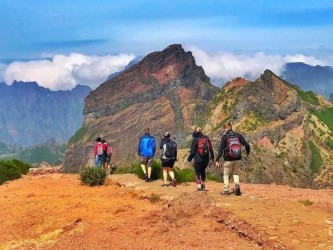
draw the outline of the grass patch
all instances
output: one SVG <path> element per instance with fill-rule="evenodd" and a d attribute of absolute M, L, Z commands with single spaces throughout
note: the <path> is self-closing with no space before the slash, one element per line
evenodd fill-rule
<path fill-rule="evenodd" d="M 333 107 L 329 107 L 331 108 L 327 108 L 320 111 L 312 111 L 312 115 L 313 114 L 321 121 L 325 124 L 327 125 L 331 132 L 333 132 L 333 118 L 332 120 L 333 114 Z"/>
<path fill-rule="evenodd" d="M 314 143 L 313 141 L 309 140 L 309 145 L 312 155 L 310 165 L 310 167 L 313 173 L 318 173 L 323 162 L 323 160 L 321 156 L 320 151 Z"/>
<path fill-rule="evenodd" d="M 193 169 L 189 168 L 180 169 L 178 168 L 174 168 L 175 178 L 179 184 L 180 183 L 193 182 L 195 181 L 195 173 Z"/>
<path fill-rule="evenodd" d="M 12 159 L 14 160 L 0 161 L 0 185 L 7 181 L 18 179 L 23 175 L 21 174 L 27 174 L 31 165 L 28 164 L 23 162 L 16 159 Z"/>
<path fill-rule="evenodd" d="M 325 140 L 325 145 L 331 150 L 333 150 L 333 140 L 329 138 Z"/>
<path fill-rule="evenodd" d="M 87 184 L 91 186 L 97 186 L 102 185 L 105 183 L 106 175 L 106 170 L 102 168 L 89 167 L 85 167 L 80 173 L 80 179 L 82 183 Z"/>
<path fill-rule="evenodd" d="M 212 181 L 219 182 L 223 182 L 223 178 L 220 178 L 215 176 L 211 174 L 207 174 L 206 176 L 207 180 Z"/>
<path fill-rule="evenodd" d="M 82 126 L 84 127 L 82 127 L 76 131 L 74 135 L 69 139 L 68 144 L 68 145 L 70 144 L 74 144 L 83 139 L 88 129 L 89 128 Z"/>
<path fill-rule="evenodd" d="M 314 203 L 307 199 L 303 200 L 298 200 L 298 202 L 304 206 L 310 206 Z"/>

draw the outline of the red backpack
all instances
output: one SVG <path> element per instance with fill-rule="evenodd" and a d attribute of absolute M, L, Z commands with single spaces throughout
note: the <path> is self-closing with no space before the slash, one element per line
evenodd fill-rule
<path fill-rule="evenodd" d="M 229 159 L 240 159 L 241 157 L 241 144 L 239 139 L 236 135 L 232 133 L 233 134 L 228 135 L 227 140 L 227 155 Z"/>
<path fill-rule="evenodd" d="M 208 137 L 203 135 L 198 139 L 197 146 L 197 151 L 199 156 L 204 158 L 209 156 L 210 146 L 209 140 Z"/>
<path fill-rule="evenodd" d="M 112 147 L 110 145 L 106 145 L 107 149 L 107 156 L 111 156 L 112 154 Z"/>

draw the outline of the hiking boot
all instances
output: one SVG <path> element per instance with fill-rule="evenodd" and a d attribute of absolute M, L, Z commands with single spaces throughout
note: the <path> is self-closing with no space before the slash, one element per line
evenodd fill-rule
<path fill-rule="evenodd" d="M 170 185 L 168 184 L 163 183 L 162 186 L 163 187 L 168 187 Z"/>
<path fill-rule="evenodd" d="M 241 194 L 240 186 L 241 185 L 237 184 L 236 183 L 234 191 L 236 196 L 240 196 Z"/>
<path fill-rule="evenodd" d="M 230 192 L 227 190 L 225 190 L 225 191 L 220 194 L 222 195 L 230 195 Z"/>
<path fill-rule="evenodd" d="M 152 179 L 147 177 L 145 181 L 148 182 L 152 182 Z"/>
<path fill-rule="evenodd" d="M 148 179 L 148 175 L 147 174 L 143 174 L 145 175 L 141 178 L 146 181 Z"/>
<path fill-rule="evenodd" d="M 177 182 L 176 179 L 173 179 L 171 184 L 174 188 L 175 187 L 177 186 Z"/>
<path fill-rule="evenodd" d="M 201 191 L 205 191 L 205 185 L 202 185 L 201 187 Z"/>

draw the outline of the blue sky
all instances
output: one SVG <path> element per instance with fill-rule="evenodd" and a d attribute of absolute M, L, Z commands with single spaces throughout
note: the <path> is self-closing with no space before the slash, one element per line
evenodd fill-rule
<path fill-rule="evenodd" d="M 254 59 L 257 64 L 267 64 L 279 58 L 280 62 L 292 61 L 303 56 L 305 62 L 314 64 L 319 63 L 333 66 L 333 1 L 314 0 L 250 0 L 221 0 L 217 1 L 207 0 L 186 0 L 182 1 L 150 0 L 123 1 L 97 0 L 66 1 L 62 0 L 0 0 L 0 73 L 6 82 L 19 78 L 18 80 L 33 80 L 33 75 L 18 74 L 17 72 L 47 64 L 42 58 L 48 58 L 52 63 L 51 67 L 59 67 L 54 62 L 56 56 L 65 56 L 62 59 L 65 65 L 69 61 L 75 64 L 75 58 L 80 58 L 76 65 L 90 64 L 93 59 L 96 64 L 102 58 L 111 65 L 111 58 L 119 63 L 111 70 L 119 70 L 135 57 L 144 55 L 152 51 L 161 50 L 173 43 L 182 43 L 187 50 L 194 50 L 196 58 L 213 77 L 224 79 L 233 75 L 220 75 L 212 69 L 217 66 L 209 65 L 208 61 L 213 60 L 217 63 L 232 58 L 237 61 Z M 70 70 L 81 71 L 72 74 L 68 87 L 80 81 L 96 86 L 105 76 L 85 81 L 83 75 L 87 78 L 88 72 L 72 65 Z M 53 88 L 66 88 L 66 80 L 62 84 L 53 86 L 42 83 Z M 121 63 L 114 55 L 123 55 Z M 257 74 L 253 68 L 248 68 L 250 73 Z M 235 73 L 245 74 L 234 69 Z M 8 66 L 17 62 L 11 67 L 8 71 Z M 36 80 L 40 79 L 36 72 Z M 104 74 L 109 74 L 106 68 Z M 79 74 L 78 78 L 72 77 Z"/>

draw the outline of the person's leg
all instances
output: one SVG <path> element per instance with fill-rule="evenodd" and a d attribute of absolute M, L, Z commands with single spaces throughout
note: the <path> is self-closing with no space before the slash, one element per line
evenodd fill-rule
<path fill-rule="evenodd" d="M 234 189 L 235 193 L 235 195 L 241 195 L 240 187 L 239 172 L 241 161 L 239 160 L 240 161 L 236 161 L 232 162 L 233 175 L 233 179 L 235 187 Z"/>
<path fill-rule="evenodd" d="M 201 187 L 202 191 L 205 191 L 205 187 L 206 175 L 206 169 L 209 163 L 210 162 L 203 162 L 202 164 L 201 175 L 202 181 L 202 185 Z"/>
<path fill-rule="evenodd" d="M 140 159 L 140 163 L 142 170 L 144 174 L 143 178 L 141 179 L 146 180 L 148 178 L 146 169 L 147 159 L 148 158 L 142 157 Z"/>
<path fill-rule="evenodd" d="M 224 173 L 223 177 L 224 183 L 224 190 L 225 194 L 227 192 L 229 192 L 229 180 L 230 168 L 229 170 L 230 163 L 229 161 L 225 161 L 224 164 L 224 169 L 223 167 Z"/>
<path fill-rule="evenodd" d="M 170 163 L 169 172 L 169 174 L 171 178 L 172 182 L 172 186 L 175 187 L 177 186 L 177 181 L 176 181 L 173 169 L 175 162 L 173 159 Z"/>
<path fill-rule="evenodd" d="M 167 169 L 168 171 L 168 167 L 164 166 L 163 167 L 163 180 L 165 185 L 167 185 L 167 178 L 168 174 Z"/>
<path fill-rule="evenodd" d="M 151 179 L 152 167 L 151 168 L 152 162 L 152 158 L 148 158 L 147 162 L 148 176 L 148 181 L 152 180 Z"/>
<path fill-rule="evenodd" d="M 201 190 L 202 179 L 201 178 L 201 168 L 200 163 L 199 165 L 196 161 L 194 164 L 194 165 L 196 176 L 197 190 Z"/>

